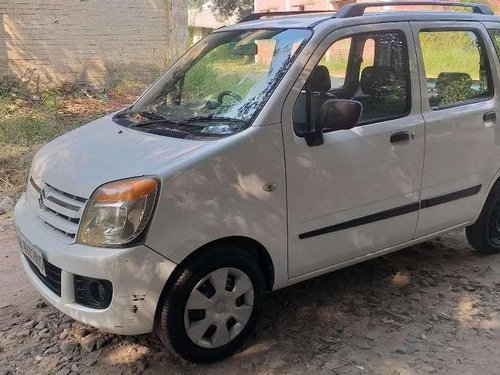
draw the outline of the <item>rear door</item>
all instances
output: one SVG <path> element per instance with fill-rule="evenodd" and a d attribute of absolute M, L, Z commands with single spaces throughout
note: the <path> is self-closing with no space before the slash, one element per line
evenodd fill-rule
<path fill-rule="evenodd" d="M 484 26 L 478 22 L 457 22 L 413 22 L 412 27 L 417 47 L 422 93 L 422 110 L 426 126 L 425 145 L 425 158 L 422 178 L 421 199 L 421 211 L 419 215 L 416 237 L 424 236 L 440 230 L 467 223 L 474 219 L 480 208 L 484 194 L 497 171 L 499 166 L 498 100 L 495 94 L 495 84 L 498 80 L 497 66 L 491 42 Z"/>

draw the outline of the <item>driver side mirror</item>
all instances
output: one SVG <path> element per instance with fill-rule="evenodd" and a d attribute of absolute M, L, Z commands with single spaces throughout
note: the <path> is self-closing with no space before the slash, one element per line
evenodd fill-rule
<path fill-rule="evenodd" d="M 308 145 L 312 147 L 322 145 L 324 142 L 323 133 L 328 132 L 351 129 L 358 125 L 362 112 L 362 104 L 359 102 L 354 100 L 338 99 L 331 99 L 325 101 L 320 108 L 313 130 L 305 134 L 304 137 Z"/>

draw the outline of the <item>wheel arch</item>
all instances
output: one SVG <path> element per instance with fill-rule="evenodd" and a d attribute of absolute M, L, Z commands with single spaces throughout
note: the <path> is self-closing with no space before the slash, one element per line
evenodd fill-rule
<path fill-rule="evenodd" d="M 492 193 L 493 193 L 497 190 L 500 189 L 500 169 L 499 169 L 487 187 L 486 192 L 485 190 L 484 195 L 482 198 L 481 204 L 474 218 L 474 223 L 478 220 L 484 208 L 488 201 L 488 199 Z"/>
<path fill-rule="evenodd" d="M 157 324 L 157 320 L 160 312 L 162 303 L 172 285 L 180 275 L 185 264 L 195 257 L 205 252 L 212 251 L 215 247 L 228 246 L 236 247 L 246 252 L 255 258 L 263 272 L 266 282 L 266 289 L 268 292 L 273 290 L 274 282 L 274 265 L 271 256 L 265 247 L 259 242 L 251 238 L 243 236 L 229 236 L 212 241 L 200 247 L 185 258 L 177 265 L 165 284 L 159 300 L 156 307 L 155 318 L 155 325 Z"/>
<path fill-rule="evenodd" d="M 271 291 L 273 289 L 274 281 L 274 267 L 271 256 L 265 247 L 259 242 L 251 238 L 243 236 L 231 236 L 218 239 L 210 242 L 202 246 L 185 258 L 180 264 L 181 265 L 203 252 L 208 251 L 216 247 L 223 246 L 231 246 L 236 247 L 248 253 L 254 257 L 263 271 L 266 281 L 266 287 L 267 291 Z"/>

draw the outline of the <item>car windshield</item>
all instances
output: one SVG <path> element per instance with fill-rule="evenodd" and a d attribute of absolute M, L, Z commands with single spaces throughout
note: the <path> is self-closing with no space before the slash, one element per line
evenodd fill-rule
<path fill-rule="evenodd" d="M 263 107 L 301 49 L 310 35 L 310 31 L 303 29 L 268 29 L 264 30 L 244 30 L 217 32 L 206 37 L 192 48 L 158 80 L 153 85 L 133 106 L 115 116 L 115 121 L 120 124 L 146 131 L 154 130 L 159 134 L 165 129 L 165 135 L 173 135 L 172 129 L 179 134 L 202 136 L 222 136 L 234 134 L 249 126 Z"/>

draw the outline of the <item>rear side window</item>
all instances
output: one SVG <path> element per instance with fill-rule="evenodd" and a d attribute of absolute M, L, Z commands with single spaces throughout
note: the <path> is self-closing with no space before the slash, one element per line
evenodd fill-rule
<path fill-rule="evenodd" d="M 496 52 L 500 60 L 500 29 L 490 29 L 488 30 L 489 32 L 496 50 Z"/>
<path fill-rule="evenodd" d="M 440 31 L 433 30 L 431 31 L 421 31 L 420 36 L 420 41 L 426 78 L 430 107 L 435 110 L 486 100 L 492 96 L 491 75 L 485 50 L 479 35 L 474 31 L 470 30 Z"/>

